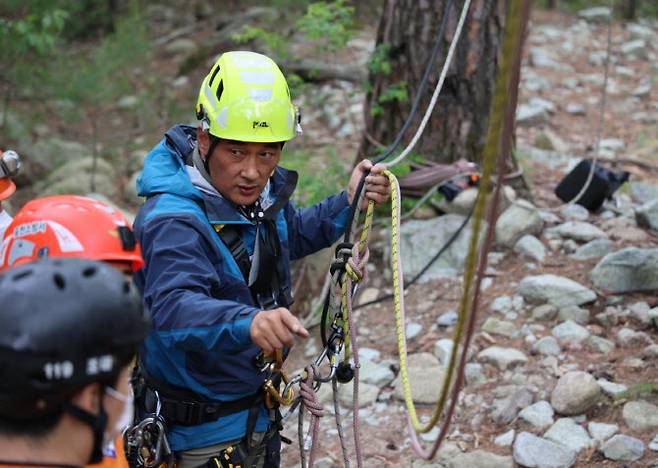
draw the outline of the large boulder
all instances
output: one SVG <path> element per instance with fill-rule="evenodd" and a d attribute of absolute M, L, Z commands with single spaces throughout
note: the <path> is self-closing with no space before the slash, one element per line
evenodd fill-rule
<path fill-rule="evenodd" d="M 598 288 L 612 292 L 619 293 L 638 291 L 649 291 L 658 289 L 658 249 L 646 249 L 631 247 L 606 255 L 589 274 L 594 285 Z"/>
<path fill-rule="evenodd" d="M 24 164 L 24 171 L 31 180 L 40 180 L 47 176 L 57 167 L 68 162 L 74 163 L 81 160 L 91 157 L 91 150 L 86 146 L 77 142 L 64 140 L 57 137 L 50 137 L 50 138 L 39 140 L 28 149 L 21 152 Z"/>
<path fill-rule="evenodd" d="M 522 237 L 528 234 L 539 234 L 543 226 L 543 220 L 537 208 L 530 203 L 524 200 L 517 200 L 510 205 L 500 216 L 495 227 L 495 237 L 498 244 L 511 247 Z"/>
<path fill-rule="evenodd" d="M 401 257 L 404 274 L 410 279 L 424 268 L 430 258 L 444 246 L 464 222 L 464 216 L 450 214 L 427 220 L 414 220 L 404 223 L 400 230 Z M 422 277 L 419 281 L 424 282 L 447 276 L 454 276 L 460 273 L 463 269 L 471 237 L 471 221 L 450 246 Z M 485 225 L 480 232 L 484 232 Z"/>
<path fill-rule="evenodd" d="M 577 241 L 588 242 L 597 239 L 603 239 L 607 238 L 607 234 L 595 226 L 589 223 L 581 221 L 568 221 L 545 231 L 549 234 L 556 234 L 561 237 L 573 239 Z"/>
<path fill-rule="evenodd" d="M 63 194 L 85 195 L 91 192 L 99 193 L 111 199 L 115 199 L 119 193 L 119 187 L 116 181 L 117 177 L 112 166 L 105 160 L 98 158 L 94 167 L 93 158 L 87 157 L 81 159 L 71 160 L 54 171 L 44 180 L 35 185 L 35 190 L 42 196 L 58 195 Z"/>
<path fill-rule="evenodd" d="M 525 301 L 531 303 L 549 303 L 561 308 L 574 305 L 578 306 L 596 300 L 596 295 L 593 291 L 574 281 L 568 278 L 558 276 L 549 274 L 530 276 L 523 279 L 518 287 L 518 291 Z"/>

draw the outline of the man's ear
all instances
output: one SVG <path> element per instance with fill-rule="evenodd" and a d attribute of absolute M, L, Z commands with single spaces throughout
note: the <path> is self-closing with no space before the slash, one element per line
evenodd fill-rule
<path fill-rule="evenodd" d="M 196 130 L 197 134 L 197 142 L 199 153 L 204 162 L 210 146 L 210 138 L 208 133 L 199 125 Z"/>
<path fill-rule="evenodd" d="M 93 414 L 98 414 L 100 411 L 101 388 L 100 384 L 94 383 L 85 386 L 73 396 L 71 400 L 74 405 Z"/>

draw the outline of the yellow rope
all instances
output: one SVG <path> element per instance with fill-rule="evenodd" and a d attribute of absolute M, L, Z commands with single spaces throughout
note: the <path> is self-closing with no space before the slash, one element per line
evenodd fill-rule
<path fill-rule="evenodd" d="M 480 230 L 485 213 L 500 140 L 500 131 L 504 117 L 507 88 L 511 72 L 514 44 L 518 37 L 520 28 L 521 2 L 512 0 L 508 24 L 501 49 L 501 64 L 496 85 L 488 134 L 483 154 L 483 170 L 480 182 L 480 193 L 474 209 L 472 231 L 468 253 L 465 260 L 464 275 L 464 290 L 460 301 L 459 314 L 453 341 L 453 346 L 439 398 L 429 422 L 423 425 L 418 418 L 408 378 L 406 340 L 403 320 L 404 316 L 402 275 L 398 249 L 399 243 L 399 185 L 394 175 L 388 171 L 385 172 L 391 187 L 391 204 L 392 208 L 391 225 L 391 243 L 394 291 L 394 303 L 397 335 L 400 358 L 400 370 L 404 399 L 410 419 L 415 431 L 419 433 L 427 433 L 435 426 L 445 407 L 457 362 L 457 352 L 467 322 L 471 298 L 470 293 L 476 270 Z"/>

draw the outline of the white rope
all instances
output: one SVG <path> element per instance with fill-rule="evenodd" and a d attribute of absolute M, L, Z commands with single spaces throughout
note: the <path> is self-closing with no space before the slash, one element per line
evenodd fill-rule
<path fill-rule="evenodd" d="M 455 34 L 449 48 L 448 54 L 441 73 L 440 78 L 436 86 L 430 102 L 419 127 L 410 143 L 405 148 L 396 158 L 389 162 L 381 163 L 387 170 L 404 160 L 413 149 L 423 133 L 431 115 L 435 107 L 453 57 L 455 49 L 461 34 L 471 1 L 472 0 L 465 0 Z"/>

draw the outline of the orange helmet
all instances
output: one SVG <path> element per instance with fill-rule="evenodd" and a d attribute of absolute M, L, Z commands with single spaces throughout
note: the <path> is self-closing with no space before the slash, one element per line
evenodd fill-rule
<path fill-rule="evenodd" d="M 8 151 L 4 152 L 0 149 L 0 201 L 6 200 L 12 196 L 16 190 L 16 187 L 11 178 L 17 174 L 21 166 L 20 158 L 16 152 L 12 151 Z"/>
<path fill-rule="evenodd" d="M 64 195 L 37 199 L 26 204 L 16 215 L 13 221 L 6 230 L 0 253 L 0 271 L 45 257 L 78 257 L 108 262 L 115 262 L 130 265 L 133 272 L 142 268 L 143 262 L 140 249 L 128 222 L 118 210 L 100 201 L 80 196 Z"/>

